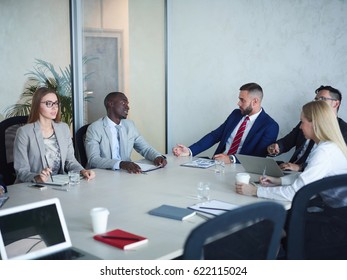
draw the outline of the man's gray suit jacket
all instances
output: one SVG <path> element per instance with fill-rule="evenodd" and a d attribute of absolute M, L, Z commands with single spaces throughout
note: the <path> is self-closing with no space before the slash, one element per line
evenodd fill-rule
<path fill-rule="evenodd" d="M 107 117 L 103 117 L 89 125 L 86 135 L 85 145 L 88 162 L 87 166 L 90 168 L 113 169 L 113 168 L 118 160 L 114 158 L 113 152 L 115 143 L 113 143 L 111 131 L 108 125 Z M 141 135 L 136 128 L 134 122 L 130 120 L 121 120 L 120 140 L 121 144 L 120 149 L 121 157 L 121 161 L 131 161 L 131 154 L 133 149 L 134 149 L 145 158 L 152 161 L 161 154 L 151 147 Z"/>

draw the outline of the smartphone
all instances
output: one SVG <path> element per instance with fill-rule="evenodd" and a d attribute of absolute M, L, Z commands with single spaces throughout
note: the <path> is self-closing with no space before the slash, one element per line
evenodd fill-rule
<path fill-rule="evenodd" d="M 47 186 L 38 184 L 32 184 L 34 185 L 30 185 L 30 187 L 41 190 L 43 190 L 47 189 Z"/>

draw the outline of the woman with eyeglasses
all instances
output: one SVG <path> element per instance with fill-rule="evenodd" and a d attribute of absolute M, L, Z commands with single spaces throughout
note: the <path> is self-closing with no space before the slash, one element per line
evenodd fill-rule
<path fill-rule="evenodd" d="M 89 180 L 95 177 L 94 171 L 90 170 L 85 170 L 82 166 L 76 159 L 74 155 L 74 150 L 69 127 L 66 123 L 61 122 L 59 97 L 54 90 L 42 87 L 37 89 L 32 98 L 31 111 L 28 119 L 28 123 L 17 130 L 14 146 L 14 168 L 16 172 L 16 183 L 25 182 L 32 182 L 43 183 L 50 180 L 52 175 L 59 174 L 64 174 L 72 170 L 77 170 L 85 179 Z"/>

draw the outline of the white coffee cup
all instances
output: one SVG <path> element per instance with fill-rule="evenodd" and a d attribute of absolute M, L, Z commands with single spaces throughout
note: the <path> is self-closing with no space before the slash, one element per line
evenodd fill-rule
<path fill-rule="evenodd" d="M 235 179 L 236 183 L 241 183 L 248 184 L 250 179 L 250 175 L 247 173 L 237 173 Z"/>
<path fill-rule="evenodd" d="M 107 229 L 107 222 L 109 214 L 109 210 L 107 208 L 97 207 L 92 209 L 91 209 L 90 213 L 91 217 L 93 230 L 95 234 L 98 234 L 105 233 Z"/>

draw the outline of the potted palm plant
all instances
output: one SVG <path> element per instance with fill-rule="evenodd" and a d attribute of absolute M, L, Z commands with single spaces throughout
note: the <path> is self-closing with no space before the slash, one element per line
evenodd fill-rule
<path fill-rule="evenodd" d="M 31 106 L 32 97 L 37 88 L 44 86 L 55 90 L 59 96 L 61 104 L 61 114 L 62 120 L 69 125 L 71 125 L 73 116 L 72 111 L 72 95 L 71 72 L 71 64 L 63 69 L 59 67 L 59 72 L 57 72 L 52 64 L 40 59 L 35 59 L 35 65 L 33 70 L 25 74 L 30 78 L 28 84 L 21 96 L 20 102 L 9 107 L 5 111 L 5 117 L 7 118 L 15 116 L 22 116 L 29 115 Z M 83 57 L 83 65 L 94 58 Z M 84 75 L 85 80 L 90 75 Z M 85 97 L 86 100 L 91 97 Z"/>

